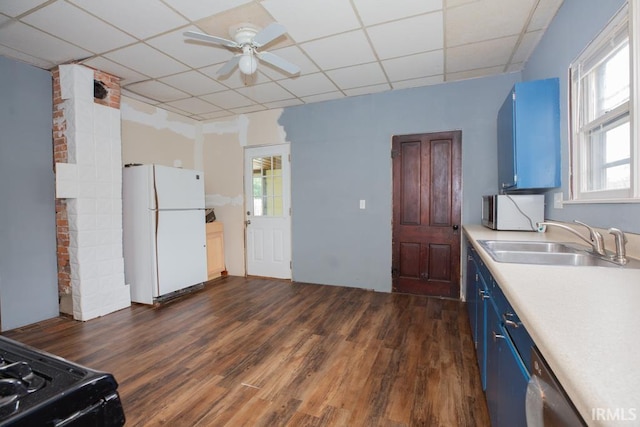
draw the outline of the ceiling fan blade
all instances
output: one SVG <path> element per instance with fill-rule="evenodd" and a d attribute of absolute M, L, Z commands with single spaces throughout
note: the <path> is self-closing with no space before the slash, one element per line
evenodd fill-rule
<path fill-rule="evenodd" d="M 185 36 L 196 39 L 214 43 L 223 45 L 229 47 L 239 47 L 239 45 L 234 41 L 202 33 L 191 31 L 186 31 L 184 34 Z"/>
<path fill-rule="evenodd" d="M 282 25 L 278 23 L 271 23 L 265 28 L 256 34 L 253 39 L 253 44 L 257 47 L 261 47 L 267 44 L 281 36 L 287 32 L 286 28 Z"/>
<path fill-rule="evenodd" d="M 238 64 L 242 55 L 238 54 L 231 58 L 224 66 L 219 69 L 216 73 L 219 76 L 224 76 L 230 73 Z"/>
<path fill-rule="evenodd" d="M 293 64 L 278 56 L 269 52 L 258 52 L 257 55 L 261 60 L 270 64 L 292 75 L 300 73 L 300 69 L 297 65 Z"/>

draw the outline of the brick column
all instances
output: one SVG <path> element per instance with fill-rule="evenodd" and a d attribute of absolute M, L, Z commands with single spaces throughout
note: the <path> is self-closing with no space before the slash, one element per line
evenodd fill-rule
<path fill-rule="evenodd" d="M 55 199 L 57 235 L 57 253 L 58 275 L 58 289 L 60 295 L 70 294 L 71 290 L 71 283 L 69 259 L 69 234 L 66 199 Z M 57 67 L 52 71 L 53 83 L 53 149 L 54 153 L 53 158 L 54 163 L 68 163 L 66 131 L 66 121 L 64 117 L 63 104 L 64 101 L 61 96 L 60 79 L 59 69 Z"/>
<path fill-rule="evenodd" d="M 54 87 L 54 112 L 53 137 L 56 180 L 56 197 L 58 272 L 58 285 L 62 312 L 72 314 L 77 320 L 86 320 L 115 311 L 130 305 L 129 287 L 124 283 L 124 271 L 122 255 L 122 215 L 121 186 L 122 170 L 120 128 L 120 86 L 119 79 L 106 73 L 78 65 L 63 65 L 53 71 Z M 102 91 L 102 97 L 96 97 Z"/>

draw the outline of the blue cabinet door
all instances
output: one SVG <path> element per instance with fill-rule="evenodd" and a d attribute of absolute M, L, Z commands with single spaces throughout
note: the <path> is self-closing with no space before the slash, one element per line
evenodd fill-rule
<path fill-rule="evenodd" d="M 499 317 L 493 303 L 488 302 L 486 311 L 487 315 L 486 346 L 486 398 L 492 427 L 499 426 L 499 411 L 502 397 L 500 375 L 500 342 L 499 337 L 501 333 Z"/>
<path fill-rule="evenodd" d="M 489 291 L 483 276 L 483 273 L 479 267 L 482 263 L 476 251 L 470 246 L 467 247 L 467 277 L 466 284 L 467 306 L 470 322 L 472 337 L 474 342 L 481 380 L 482 389 L 486 390 L 486 349 L 487 301 L 489 297 Z"/>
<path fill-rule="evenodd" d="M 499 358 L 498 362 L 499 378 L 499 390 L 498 394 L 499 404 L 497 410 L 497 426 L 511 427 L 512 426 L 527 426 L 525 405 L 527 388 L 530 376 L 507 331 L 502 325 L 501 327 L 501 337 L 498 344 L 498 350 Z"/>
<path fill-rule="evenodd" d="M 500 191 L 553 188 L 561 186 L 560 163 L 560 122 L 559 99 L 559 78 L 548 79 L 517 83 L 507 97 L 498 114 L 498 175 Z"/>
<path fill-rule="evenodd" d="M 465 286 L 466 294 L 467 308 L 474 345 L 477 350 L 478 338 L 477 315 L 477 309 L 478 293 L 477 289 L 478 271 L 474 258 L 475 254 L 475 250 L 469 245 L 467 247 L 466 281 Z"/>

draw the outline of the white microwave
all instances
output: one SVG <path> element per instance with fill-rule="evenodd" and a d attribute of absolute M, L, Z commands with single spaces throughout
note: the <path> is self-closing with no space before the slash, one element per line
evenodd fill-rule
<path fill-rule="evenodd" d="M 509 194 L 503 195 L 486 195 L 482 197 L 482 224 L 487 227 L 496 230 L 508 230 L 537 231 L 537 223 L 544 221 L 544 195 L 540 194 Z"/>

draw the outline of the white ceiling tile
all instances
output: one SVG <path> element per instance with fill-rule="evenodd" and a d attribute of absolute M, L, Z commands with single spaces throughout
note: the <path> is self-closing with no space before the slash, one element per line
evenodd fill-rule
<path fill-rule="evenodd" d="M 317 65 L 322 69 L 332 69 L 375 61 L 376 58 L 363 31 L 359 30 L 341 34 L 326 38 L 313 41 L 302 44 L 302 48 Z"/>
<path fill-rule="evenodd" d="M 5 46 L 0 45 L 0 56 L 7 56 L 5 57 L 13 58 L 31 65 L 44 69 L 48 69 L 52 68 L 56 65 L 54 62 L 31 56 L 12 49 Z"/>
<path fill-rule="evenodd" d="M 275 50 L 269 52 L 277 55 L 290 62 L 296 65 L 300 68 L 300 75 L 315 73 L 319 71 L 318 67 L 303 53 L 301 49 L 295 46 L 292 46 Z M 269 77 L 274 80 L 292 77 L 287 74 L 263 62 L 260 65 L 260 71 Z"/>
<path fill-rule="evenodd" d="M 344 91 L 347 96 L 356 96 L 369 94 L 383 92 L 391 89 L 391 86 L 387 83 L 383 83 L 385 84 L 380 84 L 376 85 L 360 87 L 351 89 L 348 89 Z"/>
<path fill-rule="evenodd" d="M 210 113 L 201 114 L 198 116 L 202 117 L 202 119 L 206 120 L 210 120 L 225 117 L 229 117 L 234 115 L 234 113 L 225 110 L 221 110 L 216 112 Z"/>
<path fill-rule="evenodd" d="M 125 64 L 129 67 L 140 73 L 153 77 L 161 77 L 189 70 L 186 66 L 153 48 L 143 43 L 139 43 L 134 45 L 114 51 L 104 55 L 107 58 L 121 64 Z"/>
<path fill-rule="evenodd" d="M 264 84 L 248 86 L 236 89 L 238 92 L 259 103 L 264 103 L 278 101 L 293 98 L 293 95 L 274 82 L 270 82 Z"/>
<path fill-rule="evenodd" d="M 457 46 L 474 42 L 493 39 L 520 34 L 528 18 L 535 0 L 518 0 L 517 7 L 514 7 L 513 0 L 483 0 L 483 1 L 470 3 L 460 7 L 453 8 L 447 11 L 445 24 L 446 32 L 446 43 L 448 47 Z"/>
<path fill-rule="evenodd" d="M 341 0 L 263 0 L 262 5 L 276 20 L 287 28 L 289 36 L 298 43 L 326 36 L 359 28 L 360 24 L 354 11 L 349 1 Z"/>
<path fill-rule="evenodd" d="M 50 0 L 4 0 L 0 2 L 0 13 L 2 13 L 12 17 L 16 17 L 40 5 L 45 3 Z"/>
<path fill-rule="evenodd" d="M 175 113 L 181 116 L 189 116 L 189 113 L 164 103 L 160 104 L 159 103 L 156 107 L 163 109 L 167 111 Z"/>
<path fill-rule="evenodd" d="M 283 108 L 291 106 L 302 105 L 303 103 L 302 101 L 296 98 L 295 98 L 285 100 L 266 103 L 262 104 L 266 107 L 271 109 L 274 108 Z"/>
<path fill-rule="evenodd" d="M 175 58 L 188 66 L 195 68 L 200 68 L 209 65 L 223 63 L 233 57 L 234 52 L 220 45 L 200 41 L 185 37 L 183 33 L 188 30 L 199 31 L 197 27 L 191 26 L 174 31 L 164 35 L 147 40 L 148 44 Z"/>
<path fill-rule="evenodd" d="M 386 82 L 386 77 L 379 63 L 373 63 L 365 64 L 329 71 L 326 73 L 332 81 L 341 89 L 347 89 L 365 86 L 377 85 Z"/>
<path fill-rule="evenodd" d="M 149 79 L 149 77 L 129 69 L 123 66 L 101 56 L 98 56 L 82 62 L 82 64 L 92 67 L 92 68 L 104 71 L 121 79 L 121 84 L 125 85 Z"/>
<path fill-rule="evenodd" d="M 166 102 L 166 106 L 167 105 L 174 107 L 187 112 L 191 114 L 200 114 L 213 112 L 221 110 L 220 108 L 198 98 L 188 98 L 186 99 L 178 100 L 176 101 Z"/>
<path fill-rule="evenodd" d="M 526 33 L 522 38 L 511 61 L 516 63 L 521 62 L 525 62 L 529 57 L 532 53 L 541 38 L 544 32 L 540 30 L 534 32 Z"/>
<path fill-rule="evenodd" d="M 446 76 L 446 81 L 453 81 L 469 79 L 477 78 L 492 75 L 500 74 L 504 72 L 504 66 L 499 66 L 495 67 L 491 67 L 464 71 L 452 73 L 448 73 Z"/>
<path fill-rule="evenodd" d="M 445 80 L 443 75 L 436 75 L 438 76 L 433 76 L 421 78 L 405 80 L 401 81 L 393 82 L 392 85 L 393 89 L 404 89 L 432 85 L 441 83 Z"/>
<path fill-rule="evenodd" d="M 310 103 L 319 102 L 337 99 L 343 98 L 346 96 L 342 92 L 336 91 L 325 93 L 322 94 L 314 95 L 307 96 L 302 98 L 305 103 Z"/>
<path fill-rule="evenodd" d="M 239 6 L 250 2 L 253 0 L 217 0 L 213 1 L 193 0 L 163 0 L 168 4 L 184 16 L 193 21 L 201 19 Z"/>
<path fill-rule="evenodd" d="M 518 40 L 518 36 L 513 36 L 504 38 L 469 44 L 448 49 L 447 62 L 447 73 L 451 73 L 479 68 L 484 68 L 507 64 Z"/>
<path fill-rule="evenodd" d="M 323 74 L 317 73 L 298 77 L 294 79 L 283 80 L 278 82 L 278 83 L 298 97 L 302 97 L 325 93 L 336 91 L 336 86 Z"/>
<path fill-rule="evenodd" d="M 189 95 L 172 87 L 157 81 L 152 80 L 148 81 L 135 83 L 127 86 L 128 90 L 143 96 L 151 98 L 161 102 L 166 102 L 189 97 Z"/>
<path fill-rule="evenodd" d="M 529 23 L 527 31 L 531 31 L 542 30 L 546 28 L 554 17 L 564 0 L 540 0 Z"/>
<path fill-rule="evenodd" d="M 506 71 L 508 73 L 521 71 L 523 69 L 524 65 L 524 63 L 514 63 L 509 65 Z"/>
<path fill-rule="evenodd" d="M 441 11 L 428 14 L 367 28 L 367 32 L 370 38 L 374 48 L 380 59 L 385 59 L 422 52 L 435 50 L 443 48 L 443 19 Z"/>
<path fill-rule="evenodd" d="M 267 109 L 263 106 L 259 105 L 253 105 L 249 106 L 236 108 L 230 109 L 236 114 L 243 114 L 252 113 L 254 112 L 266 110 Z"/>
<path fill-rule="evenodd" d="M 15 21 L 7 23 L 0 28 L 0 41 L 5 46 L 27 55 L 33 56 L 42 60 L 58 64 L 70 62 L 91 56 L 91 52 L 80 48 L 28 26 L 20 22 Z"/>
<path fill-rule="evenodd" d="M 255 85 L 265 83 L 271 81 L 268 77 L 261 72 L 262 68 L 263 68 L 261 63 L 258 67 L 258 71 L 252 75 L 246 75 L 240 72 L 237 66 L 232 72 L 225 76 L 218 76 L 216 73 L 224 64 L 217 64 L 217 65 L 201 68 L 199 71 L 226 86 L 234 89 L 251 85 Z"/>
<path fill-rule="evenodd" d="M 423 0 L 419 1 L 411 0 L 398 0 L 394 1 L 384 0 L 353 0 L 359 15 L 364 25 L 367 26 L 408 17 L 414 15 L 422 14 L 442 9 L 442 0 Z"/>
<path fill-rule="evenodd" d="M 58 1 L 40 9 L 21 19 L 27 23 L 37 27 L 51 34 L 95 53 L 100 53 L 136 42 L 134 38 L 112 26 L 90 15 L 77 7 L 65 2 Z"/>
<path fill-rule="evenodd" d="M 227 90 L 227 87 L 196 71 L 189 71 L 187 72 L 161 78 L 159 80 L 176 88 L 192 95 L 197 96 L 220 91 Z"/>
<path fill-rule="evenodd" d="M 390 81 L 397 81 L 425 77 L 443 74 L 444 61 L 443 60 L 443 51 L 438 51 L 428 52 L 414 55 L 382 61 L 383 66 Z"/>
<path fill-rule="evenodd" d="M 125 88 L 121 88 L 121 95 L 124 97 L 129 98 L 143 102 L 151 105 L 155 105 L 159 103 L 160 102 L 149 98 L 130 91 Z M 126 100 L 122 102 L 126 103 Z"/>
<path fill-rule="evenodd" d="M 111 0 L 107 1 L 85 0 L 68 0 L 96 16 L 109 22 L 124 31 L 140 39 L 144 39 L 170 30 L 188 24 L 188 21 L 161 2 L 154 0 Z"/>
<path fill-rule="evenodd" d="M 254 104 L 254 102 L 248 98 L 234 91 L 229 90 L 227 91 L 219 92 L 207 95 L 202 96 L 201 98 L 207 101 L 212 103 L 217 106 L 224 109 L 229 109 L 241 107 L 249 106 Z"/>

